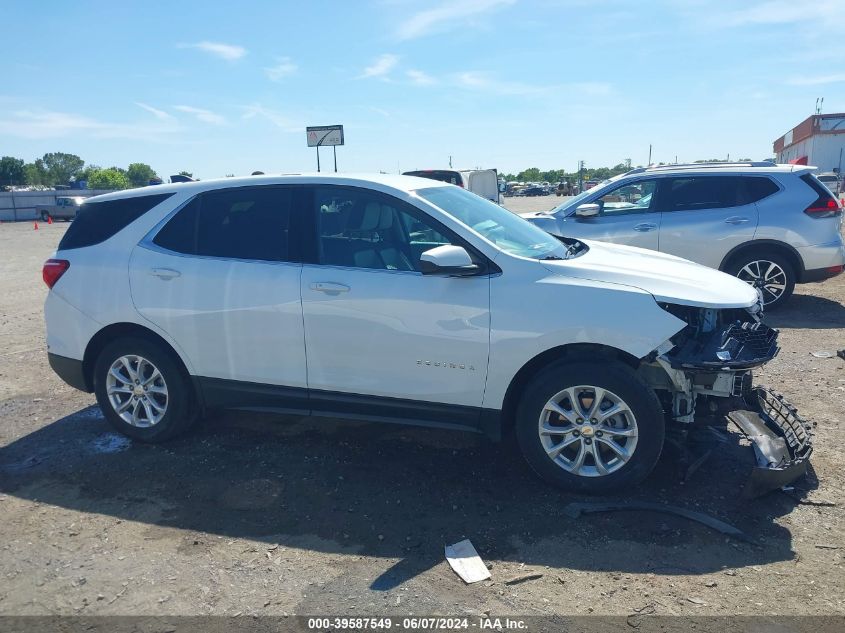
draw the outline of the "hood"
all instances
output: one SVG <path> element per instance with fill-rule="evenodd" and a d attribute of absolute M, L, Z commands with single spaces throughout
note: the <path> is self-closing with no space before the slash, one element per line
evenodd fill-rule
<path fill-rule="evenodd" d="M 757 291 L 746 283 L 732 276 L 678 257 L 640 248 L 587 240 L 580 240 L 590 248 L 587 252 L 572 259 L 557 261 L 541 261 L 546 268 L 558 274 L 566 276 L 632 286 L 652 294 L 657 301 L 706 308 L 743 308 L 752 306 L 759 301 Z"/>

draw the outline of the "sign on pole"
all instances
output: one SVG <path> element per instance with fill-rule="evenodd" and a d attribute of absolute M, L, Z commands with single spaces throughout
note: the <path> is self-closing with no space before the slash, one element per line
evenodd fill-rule
<path fill-rule="evenodd" d="M 344 145 L 343 125 L 333 125 L 331 126 L 316 126 L 306 127 L 308 147 L 333 146 Z"/>

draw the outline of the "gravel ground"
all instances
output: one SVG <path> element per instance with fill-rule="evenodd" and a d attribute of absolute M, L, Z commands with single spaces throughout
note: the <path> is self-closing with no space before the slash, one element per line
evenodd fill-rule
<path fill-rule="evenodd" d="M 776 492 L 749 502 L 737 494 L 753 459 L 732 434 L 685 484 L 677 454 L 670 449 L 646 484 L 620 499 L 655 500 L 703 512 L 743 529 L 753 542 L 738 541 L 679 517 L 643 512 L 616 512 L 569 518 L 561 512 L 567 503 L 584 499 L 554 491 L 535 479 L 509 445 L 491 445 L 474 436 L 404 427 L 238 413 L 222 414 L 199 426 L 193 434 L 163 446 L 138 445 L 112 433 L 90 395 L 76 392 L 54 376 L 46 361 L 41 305 L 46 293 L 39 269 L 57 243 L 66 225 L 0 224 L 0 531 L 0 614 L 435 614 L 468 615 L 489 612 L 507 614 L 845 614 L 843 510 L 845 362 L 838 358 L 815 358 L 810 352 L 845 348 L 845 276 L 798 288 L 791 304 L 768 320 L 782 330 L 780 355 L 760 373 L 759 382 L 777 387 L 818 425 L 811 475 L 791 494 Z M 445 564 L 443 546 L 469 537 L 491 569 L 492 579 L 466 587 Z M 560 198 L 506 199 L 513 211 L 547 209 Z"/>

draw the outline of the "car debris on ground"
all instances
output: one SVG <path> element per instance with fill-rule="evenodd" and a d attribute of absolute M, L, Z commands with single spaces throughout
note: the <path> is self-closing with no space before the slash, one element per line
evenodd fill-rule
<path fill-rule="evenodd" d="M 457 543 L 445 546 L 445 555 L 450 566 L 468 585 L 491 577 L 489 571 L 469 539 L 465 539 Z"/>

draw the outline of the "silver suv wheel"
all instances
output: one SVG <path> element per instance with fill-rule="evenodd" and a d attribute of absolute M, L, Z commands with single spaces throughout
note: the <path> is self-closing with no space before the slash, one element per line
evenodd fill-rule
<path fill-rule="evenodd" d="M 156 425 L 166 414 L 168 403 L 168 389 L 163 377 L 158 368 L 146 358 L 136 355 L 124 355 L 115 360 L 110 366 L 106 379 L 106 392 L 110 404 L 120 418 L 134 427 L 145 428 Z"/>
<path fill-rule="evenodd" d="M 570 387 L 554 395 L 544 406 L 539 419 L 538 429 L 541 443 L 548 456 L 557 466 L 570 473 L 584 477 L 598 477 L 610 474 L 621 468 L 631 459 L 637 446 L 638 434 L 636 419 L 630 407 L 615 393 L 596 386 L 583 385 Z"/>
<path fill-rule="evenodd" d="M 761 291 L 764 305 L 772 304 L 780 299 L 786 290 L 788 282 L 786 273 L 778 263 L 765 259 L 751 260 L 737 272 L 737 277 L 755 288 Z"/>

